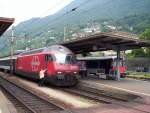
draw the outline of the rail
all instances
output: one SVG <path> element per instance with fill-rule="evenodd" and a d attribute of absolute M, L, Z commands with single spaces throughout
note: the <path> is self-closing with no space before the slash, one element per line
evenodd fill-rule
<path fill-rule="evenodd" d="M 27 112 L 34 113 L 49 113 L 51 111 L 56 112 L 65 110 L 66 111 L 68 111 L 61 107 L 56 105 L 55 104 L 50 102 L 43 98 L 42 98 L 39 96 L 35 94 L 34 94 L 27 89 L 24 88 L 19 86 L 16 84 L 12 83 L 12 82 L 5 79 L 1 77 L 0 78 L 0 86 L 7 92 L 15 98 L 26 108 Z"/>

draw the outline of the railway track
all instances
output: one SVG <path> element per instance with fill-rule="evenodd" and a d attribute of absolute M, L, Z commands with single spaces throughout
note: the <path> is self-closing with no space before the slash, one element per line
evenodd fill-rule
<path fill-rule="evenodd" d="M 63 89 L 62 90 L 66 92 L 71 93 L 71 94 L 80 96 L 94 100 L 101 103 L 108 104 L 115 104 L 119 106 L 125 107 L 127 110 L 128 108 L 133 109 L 141 112 L 148 113 L 149 113 L 149 104 L 147 104 L 139 103 L 133 100 L 129 101 L 129 100 L 111 97 L 111 95 L 109 96 L 104 94 L 104 91 L 101 95 L 99 92 L 93 92 L 89 89 L 88 91 L 88 85 L 85 89 L 81 89 L 81 86 L 80 88 L 78 87 Z M 139 107 L 136 107 L 132 106 L 133 105 L 131 104 L 136 105 L 137 105 L 138 103 Z M 143 106 L 141 105 L 145 106 L 143 108 L 141 107 L 140 109 L 140 106 Z"/>
<path fill-rule="evenodd" d="M 25 106 L 23 105 L 25 104 L 23 104 L 19 101 L 13 96 L 4 89 L 5 88 L 0 87 L 0 89 L 10 102 L 13 103 L 14 106 L 17 111 L 13 111 L 12 113 L 29 113 L 32 111 L 28 110 L 29 109 Z M 11 109 L 11 111 L 12 111 L 12 110 Z"/>
<path fill-rule="evenodd" d="M 90 86 L 85 85 L 83 88 L 83 86 L 68 88 L 56 88 L 65 92 L 71 93 L 70 94 L 79 96 L 84 97 L 88 99 L 93 100 L 100 103 L 109 104 L 116 104 L 117 106 L 121 106 L 127 109 L 133 109 L 139 111 L 143 113 L 149 113 L 149 105 L 145 105 L 142 107 L 140 103 L 137 105 L 136 101 L 132 100 L 133 101 L 129 101 L 130 98 L 126 100 L 126 99 L 117 98 L 111 97 L 111 94 L 109 95 L 102 91 L 102 92 L 98 90 L 92 89 L 91 90 Z M 57 105 L 51 103 L 50 105 L 50 110 L 48 109 L 47 111 L 47 107 L 43 108 L 41 108 L 41 104 L 38 104 L 37 103 L 39 102 L 34 101 L 36 102 L 33 105 L 36 103 L 36 104 L 38 105 L 34 108 L 38 107 L 42 111 L 38 110 L 33 112 L 29 109 L 29 110 L 27 109 L 29 105 L 25 103 L 25 107 L 24 111 L 26 112 L 18 112 L 21 113 L 49 113 L 50 111 L 54 113 L 60 112 L 63 111 L 63 112 L 66 111 L 66 113 L 72 113 L 72 111 L 71 110 L 67 110 L 70 108 L 66 107 L 62 108 L 63 107 L 58 107 Z M 0 77 L 0 86 L 3 83 L 3 86 L 1 87 L 5 86 L 5 83 L 2 82 L 3 80 L 4 79 Z M 44 95 L 38 91 L 38 93 L 34 92 L 30 92 L 33 93 Z M 32 91 L 32 89 L 30 86 L 26 89 Z M 21 108 L 23 107 L 20 104 L 16 104 Z M 26 87 L 23 85 L 19 85 L 19 87 Z M 13 83 L 18 81 L 17 80 L 16 78 L 16 80 L 12 81 Z M 5 81 L 11 84 L 11 82 L 4 80 Z M 136 107 L 133 105 L 136 105 L 140 107 Z M 8 88 L 6 87 L 7 88 L 6 90 L 5 88 L 6 92 L 8 92 L 7 90 Z M 23 100 L 19 99 L 21 100 L 21 102 L 18 103 L 22 103 L 22 101 Z M 19 92 L 15 90 L 14 92 Z M 30 101 L 26 102 L 28 103 L 29 102 L 30 104 Z M 12 79 L 12 77 L 9 78 Z M 19 96 L 16 97 L 21 98 L 19 97 Z M 28 101 L 30 99 L 29 97 Z M 16 101 L 15 99 L 14 103 Z M 68 108 L 67 109 L 63 109 L 66 108 Z M 21 94 L 16 94 L 19 95 Z M 16 99 L 15 96 L 14 98 Z M 23 93 L 22 95 L 24 95 Z M 31 105 L 32 106 L 32 102 Z M 53 107 L 54 105 L 54 109 Z M 9 84 L 8 85 L 9 87 Z M 47 101 L 46 102 L 47 104 Z M 24 103 L 23 104 L 24 106 Z M 52 107 L 51 105 L 52 104 Z"/>
<path fill-rule="evenodd" d="M 11 95 L 11 100 L 14 101 L 14 102 L 19 110 L 18 112 L 21 113 L 50 113 L 48 112 L 58 113 L 60 111 L 66 111 L 68 113 L 69 111 L 46 100 L 35 94 L 34 94 L 28 90 L 22 87 L 18 86 L 15 84 L 1 77 L 0 78 L 0 85 L 1 87 L 4 91 L 9 97 L 9 99 Z"/>
<path fill-rule="evenodd" d="M 91 99 L 101 103 L 108 104 L 113 104 L 115 102 L 128 102 L 126 100 L 122 99 L 112 98 L 114 97 L 103 95 L 105 94 L 99 94 L 95 92 L 92 92 L 87 90 L 81 89 L 77 87 L 73 87 L 75 88 L 71 88 L 67 89 L 69 88 L 63 89 L 62 90 L 69 93 L 70 93 L 74 95 L 76 95 Z"/>

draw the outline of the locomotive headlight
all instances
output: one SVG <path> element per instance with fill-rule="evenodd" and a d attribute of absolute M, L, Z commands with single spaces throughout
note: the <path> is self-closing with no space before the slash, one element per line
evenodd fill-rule
<path fill-rule="evenodd" d="M 77 74 L 77 72 L 74 72 L 74 74 Z"/>
<path fill-rule="evenodd" d="M 57 72 L 57 74 L 62 74 L 62 72 Z"/>

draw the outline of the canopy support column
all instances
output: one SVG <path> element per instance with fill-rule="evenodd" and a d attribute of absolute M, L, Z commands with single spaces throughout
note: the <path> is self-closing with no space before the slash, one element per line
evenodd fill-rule
<path fill-rule="evenodd" d="M 120 80 L 120 47 L 117 48 L 117 53 L 116 66 L 116 72 L 117 70 L 116 76 L 116 80 Z"/>

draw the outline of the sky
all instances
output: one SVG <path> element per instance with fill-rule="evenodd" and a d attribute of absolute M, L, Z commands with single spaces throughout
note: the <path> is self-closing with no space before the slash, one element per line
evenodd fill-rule
<path fill-rule="evenodd" d="M 15 18 L 15 22 L 14 25 L 16 25 L 21 22 L 32 18 L 35 17 L 42 17 L 56 13 L 58 11 L 68 4 L 72 1 L 74 0 L 0 0 L 0 17 L 4 17 Z"/>

